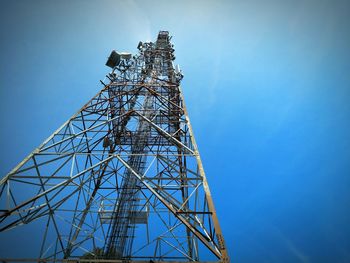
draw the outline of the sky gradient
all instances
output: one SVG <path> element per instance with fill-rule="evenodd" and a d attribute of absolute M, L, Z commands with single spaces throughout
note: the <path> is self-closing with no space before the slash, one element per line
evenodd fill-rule
<path fill-rule="evenodd" d="M 135 53 L 138 42 L 155 40 L 159 30 L 168 30 L 173 37 L 176 59 L 184 74 L 182 86 L 189 114 L 232 262 L 316 262 L 350 262 L 350 74 L 350 15 L 350 2 L 337 0 L 293 0 L 201 1 L 141 1 L 1 1 L 0 16 L 0 100 L 1 127 L 0 132 L 0 178 L 8 172 L 102 88 L 99 82 L 109 70 L 104 64 L 112 49 Z"/>

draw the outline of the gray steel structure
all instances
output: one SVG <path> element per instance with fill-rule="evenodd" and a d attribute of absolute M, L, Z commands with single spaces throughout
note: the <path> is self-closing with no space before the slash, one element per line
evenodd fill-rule
<path fill-rule="evenodd" d="M 106 64 L 113 68 L 103 83 L 103 89 L 0 181 L 0 231 L 9 231 L 36 221 L 36 230 L 32 240 L 40 237 L 37 258 L 0 259 L 5 262 L 18 261 L 27 262 L 117 262 L 134 261 L 138 262 L 169 261 L 173 262 L 202 261 L 230 262 L 227 251 L 185 105 L 180 86 L 182 73 L 173 67 L 174 51 L 168 31 L 160 31 L 155 42 L 138 43 L 139 53 L 134 56 L 112 52 Z"/>

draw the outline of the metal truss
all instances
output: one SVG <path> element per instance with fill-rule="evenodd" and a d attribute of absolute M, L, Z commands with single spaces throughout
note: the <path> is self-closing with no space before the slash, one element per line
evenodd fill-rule
<path fill-rule="evenodd" d="M 112 53 L 115 59 L 112 72 L 107 75 L 108 84 L 102 81 L 103 89 L 0 181 L 0 232 L 34 225 L 33 244 L 37 244 L 38 251 L 30 255 L 33 259 L 0 259 L 5 262 L 15 261 L 28 262 L 119 262 L 132 261 L 141 262 L 164 261 L 178 262 L 201 261 L 215 261 L 230 262 L 198 150 L 195 141 L 179 84 L 182 77 L 181 72 L 173 67 L 174 51 L 168 31 L 160 31 L 156 42 L 139 43 L 138 48 L 140 52 L 136 55 Z"/>

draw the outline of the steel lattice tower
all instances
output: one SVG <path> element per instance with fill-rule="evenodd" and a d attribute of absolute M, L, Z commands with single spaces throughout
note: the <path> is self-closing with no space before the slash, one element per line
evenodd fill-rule
<path fill-rule="evenodd" d="M 35 225 L 33 244 L 39 248 L 36 256 L 30 255 L 32 262 L 111 262 L 134 261 L 142 262 L 165 261 L 177 262 L 196 261 L 214 261 L 229 262 L 228 255 L 186 109 L 180 87 L 182 75 L 178 68 L 173 67 L 174 51 L 168 31 L 160 31 L 155 42 L 139 43 L 137 55 L 112 51 L 106 64 L 113 69 L 102 82 L 104 88 L 0 181 L 0 231 L 4 232 Z M 0 259 L 6 263 L 17 259 Z"/>

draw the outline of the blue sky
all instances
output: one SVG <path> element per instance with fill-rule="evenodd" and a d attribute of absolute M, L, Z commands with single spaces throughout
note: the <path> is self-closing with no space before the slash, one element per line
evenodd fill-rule
<path fill-rule="evenodd" d="M 299 0 L 194 1 L 1 1 L 0 13 L 0 100 L 0 117 L 2 122 L 0 132 L 0 173 L 4 175 L 55 130 L 101 88 L 99 82 L 109 70 L 103 65 L 111 49 L 134 52 L 139 41 L 154 40 L 159 30 L 169 30 L 173 37 L 176 53 L 176 60 L 185 75 L 182 86 L 191 120 L 232 262 L 350 262 L 350 102 L 350 60 L 349 1 Z"/>

